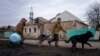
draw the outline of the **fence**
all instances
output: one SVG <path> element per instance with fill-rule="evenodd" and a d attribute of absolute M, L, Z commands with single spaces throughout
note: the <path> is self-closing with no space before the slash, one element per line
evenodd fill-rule
<path fill-rule="evenodd" d="M 4 31 L 4 37 L 6 38 L 10 37 L 10 35 L 14 32 L 10 31 L 6 31 L 5 33 Z"/>
<path fill-rule="evenodd" d="M 75 29 L 67 30 L 66 33 L 66 40 L 67 40 L 71 39 L 69 38 L 75 35 L 80 35 L 86 33 L 87 31 L 91 31 L 93 34 L 95 36 L 95 32 L 96 32 L 94 28 L 93 29 L 89 29 L 85 28 L 87 29 Z M 94 37 L 93 37 L 89 40 L 95 40 L 95 37 Z"/>

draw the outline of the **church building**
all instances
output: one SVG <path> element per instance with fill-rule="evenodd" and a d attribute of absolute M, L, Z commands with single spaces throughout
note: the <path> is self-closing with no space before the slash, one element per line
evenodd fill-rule
<path fill-rule="evenodd" d="M 41 17 L 34 18 L 33 16 L 33 12 L 31 7 L 30 14 L 29 19 L 30 19 L 28 23 L 27 21 L 25 28 L 24 26 L 23 34 L 26 39 L 37 39 L 38 37 L 41 33 L 42 32 L 44 32 L 40 30 L 45 28 L 42 28 L 43 26 L 47 21 L 47 20 Z M 38 22 L 42 25 L 38 26 L 36 22 L 37 22 L 38 19 Z"/>

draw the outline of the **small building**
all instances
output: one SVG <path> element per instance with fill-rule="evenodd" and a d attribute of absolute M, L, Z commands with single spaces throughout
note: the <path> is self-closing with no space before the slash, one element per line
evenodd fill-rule
<path fill-rule="evenodd" d="M 7 26 L 4 26 L 0 28 L 0 38 L 2 39 L 3 38 L 4 39 L 9 37 L 15 30 L 15 26 L 9 26 L 11 25 Z"/>
<path fill-rule="evenodd" d="M 33 19 L 33 21 L 31 21 L 27 22 L 25 28 L 24 26 L 24 30 L 23 33 L 25 38 L 30 39 L 37 39 L 38 37 L 41 33 L 42 32 L 44 32 L 39 29 L 41 28 L 42 30 L 43 28 L 42 29 L 43 26 L 47 21 L 47 20 L 41 17 L 37 17 L 37 18 Z M 42 25 L 40 25 L 40 28 L 39 27 L 36 22 L 36 21 L 38 18 L 38 22 Z"/>
<path fill-rule="evenodd" d="M 30 21 L 26 23 L 26 26 L 24 27 L 23 34 L 26 39 L 37 39 L 39 35 L 43 32 L 45 31 L 40 29 L 44 29 L 44 24 L 48 21 L 42 17 L 33 18 L 33 14 L 32 7 L 29 14 L 31 15 L 29 17 Z M 37 22 L 40 24 L 39 26 L 37 23 Z"/>

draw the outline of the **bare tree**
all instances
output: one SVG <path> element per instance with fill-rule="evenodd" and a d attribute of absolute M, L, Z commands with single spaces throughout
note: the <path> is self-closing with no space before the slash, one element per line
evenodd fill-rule
<path fill-rule="evenodd" d="M 89 24 L 95 25 L 96 29 L 96 31 L 98 31 L 100 27 L 100 4 L 99 3 L 95 3 L 91 5 L 87 13 L 88 17 Z"/>

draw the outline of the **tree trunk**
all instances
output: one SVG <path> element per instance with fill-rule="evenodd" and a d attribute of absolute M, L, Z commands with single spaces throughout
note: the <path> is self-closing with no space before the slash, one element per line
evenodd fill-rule
<path fill-rule="evenodd" d="M 100 31 L 100 30 L 99 30 L 100 26 L 99 22 L 97 22 L 96 29 L 96 31 L 99 31 Z"/>

